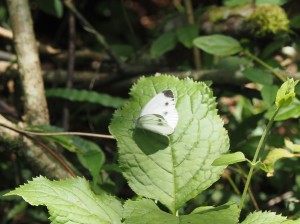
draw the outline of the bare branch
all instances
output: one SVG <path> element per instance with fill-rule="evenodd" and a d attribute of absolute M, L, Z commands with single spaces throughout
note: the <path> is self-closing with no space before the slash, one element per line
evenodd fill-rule
<path fill-rule="evenodd" d="M 18 56 L 18 62 L 20 70 L 20 75 L 24 93 L 24 97 L 25 121 L 34 124 L 45 124 L 49 123 L 49 118 L 47 105 L 44 93 L 44 88 L 39 57 L 38 57 L 36 41 L 33 29 L 31 15 L 28 0 L 7 0 L 8 7 L 11 21 L 16 51 Z"/>

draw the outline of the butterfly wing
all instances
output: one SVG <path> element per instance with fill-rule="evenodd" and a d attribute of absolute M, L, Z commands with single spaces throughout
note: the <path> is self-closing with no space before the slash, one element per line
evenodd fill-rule
<path fill-rule="evenodd" d="M 172 90 L 164 90 L 156 95 L 145 105 L 141 111 L 140 116 L 141 117 L 145 115 L 149 115 L 154 114 L 162 116 L 165 121 L 166 121 L 166 125 L 170 126 L 173 130 L 177 126 L 178 120 L 178 113 L 176 107 L 176 102 L 174 94 Z"/>
<path fill-rule="evenodd" d="M 146 114 L 148 115 L 144 115 L 138 118 L 136 127 L 139 128 L 149 130 L 149 131 L 163 135 L 168 135 L 173 133 L 175 129 L 168 125 L 167 121 L 161 116 L 156 114 Z"/>

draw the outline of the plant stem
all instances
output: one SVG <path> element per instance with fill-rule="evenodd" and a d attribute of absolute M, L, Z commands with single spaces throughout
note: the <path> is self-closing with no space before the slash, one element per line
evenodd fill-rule
<path fill-rule="evenodd" d="M 252 161 L 252 164 L 255 164 L 257 160 L 258 156 L 263 148 L 265 142 L 268 136 L 268 134 L 274 121 L 275 116 L 276 116 L 279 111 L 280 107 L 277 107 L 276 110 L 269 121 L 267 126 L 260 140 L 255 153 L 254 157 Z M 246 196 L 250 183 L 251 179 L 255 166 L 256 165 L 252 165 L 249 172 L 245 186 L 242 196 L 241 201 L 239 206 L 240 210 L 242 209 Z"/>
<path fill-rule="evenodd" d="M 244 54 L 258 63 L 269 70 L 270 71 L 282 81 L 286 81 L 286 77 L 285 77 L 274 69 L 269 65 L 249 52 L 250 51 L 243 51 Z"/>
<path fill-rule="evenodd" d="M 193 8 L 191 0 L 184 0 L 184 2 L 187 18 L 189 24 L 195 24 L 195 21 L 193 12 Z M 200 52 L 198 48 L 194 46 L 193 48 L 194 62 L 196 70 L 200 70 L 201 66 Z"/>

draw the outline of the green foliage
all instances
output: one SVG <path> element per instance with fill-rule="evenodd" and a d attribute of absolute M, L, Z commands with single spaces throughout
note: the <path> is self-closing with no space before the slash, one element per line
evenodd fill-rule
<path fill-rule="evenodd" d="M 299 118 L 300 116 L 300 104 L 299 100 L 294 100 L 291 104 L 286 107 L 282 108 L 277 115 L 275 119 L 277 121 L 288 120 L 286 119 L 293 118 Z M 270 114 L 276 109 L 275 106 L 269 109 L 266 115 L 268 117 L 270 117 Z"/>
<path fill-rule="evenodd" d="M 268 154 L 264 162 L 266 168 L 265 172 L 266 171 L 268 176 L 273 176 L 274 172 L 274 168 L 275 164 L 279 159 L 286 158 L 291 158 L 295 156 L 292 153 L 285 149 L 279 148 L 274 148 L 276 149 L 272 149 Z"/>
<path fill-rule="evenodd" d="M 263 212 L 259 211 L 261 212 L 255 212 L 250 214 L 241 224 L 266 224 L 264 223 L 273 224 L 279 224 L 284 223 L 287 221 L 286 217 L 280 216 L 281 215 L 276 215 L 276 213 L 272 212 Z"/>
<path fill-rule="evenodd" d="M 288 79 L 287 81 L 282 84 L 277 93 L 275 103 L 277 107 L 284 108 L 289 106 L 294 100 L 296 94 L 295 93 L 295 87 L 299 81 L 300 80 L 295 81 L 292 79 Z"/>
<path fill-rule="evenodd" d="M 289 21 L 287 16 L 284 10 L 280 7 L 276 5 L 270 4 L 262 4 L 264 5 L 259 5 L 252 14 L 248 17 L 248 21 L 252 24 L 253 28 L 253 32 L 255 32 L 255 34 L 259 36 L 263 36 L 270 33 L 277 34 L 281 32 L 287 32 L 289 29 Z"/>
<path fill-rule="evenodd" d="M 197 37 L 198 33 L 198 26 L 194 25 L 188 25 L 177 29 L 176 32 L 177 37 L 179 41 L 180 42 L 187 48 L 191 48 L 193 45 L 193 40 Z"/>
<path fill-rule="evenodd" d="M 201 193 L 218 180 L 225 166 L 248 160 L 242 152 L 227 154 L 229 145 L 228 137 L 222 121 L 217 113 L 215 100 L 210 89 L 202 82 L 195 82 L 188 78 L 183 80 L 166 75 L 139 79 L 130 92 L 132 99 L 115 112 L 109 130 L 116 138 L 119 150 L 119 165 L 132 190 L 139 196 L 146 197 L 136 200 L 127 200 L 123 206 L 119 200 L 100 191 L 100 195 L 96 195 L 90 190 L 88 182 L 83 178 L 55 181 L 50 181 L 42 177 L 35 178 L 28 183 L 6 194 L 7 195 L 19 195 L 32 205 L 47 205 L 52 223 L 120 223 L 124 219 L 128 224 L 145 223 L 191 223 L 204 224 L 215 223 L 234 224 L 238 222 L 240 210 L 233 201 L 217 207 L 205 206 L 195 207 L 191 214 L 178 214 L 179 210 L 191 199 Z M 165 89 L 170 89 L 175 93 L 176 106 L 179 116 L 179 121 L 174 132 L 168 136 L 155 135 L 147 130 L 136 129 L 136 121 L 144 105 L 155 95 Z M 78 138 L 63 136 L 50 136 L 52 141 L 61 145 L 70 150 L 84 155 L 82 164 L 92 169 L 91 173 L 96 176 L 101 166 L 95 166 L 99 160 L 94 152 L 101 150 L 88 142 Z M 264 163 L 253 160 L 244 192 L 246 192 L 255 164 L 271 176 L 274 171 L 274 163 L 281 158 L 295 157 L 293 154 L 283 149 L 274 149 L 268 154 Z M 242 223 L 263 223 L 267 220 L 271 223 L 282 223 L 287 218 L 270 212 L 257 212 L 249 215 Z M 279 108 L 294 99 L 294 88 L 297 83 L 290 79 L 282 85 L 277 94 Z M 262 136 L 255 155 L 257 155 L 269 131 L 277 111 L 274 111 L 267 127 Z M 157 200 L 168 208 L 170 213 L 163 211 L 151 199 Z M 244 193 L 241 200 L 245 199 Z M 290 143 L 290 147 L 294 145 Z"/>
<path fill-rule="evenodd" d="M 233 164 L 240 162 L 246 161 L 245 155 L 241 152 L 234 152 L 236 153 L 227 154 L 223 155 L 215 160 L 213 161 L 212 165 L 215 166 L 221 166 Z"/>
<path fill-rule="evenodd" d="M 278 86 L 274 85 L 264 85 L 261 91 L 261 94 L 264 102 L 269 106 L 273 105 L 275 100 L 278 89 Z"/>
<path fill-rule="evenodd" d="M 46 13 L 56 17 L 61 18 L 63 15 L 63 11 L 64 7 L 62 1 L 58 0 L 37 0 L 37 5 Z"/>
<path fill-rule="evenodd" d="M 93 178 L 93 190 L 100 192 L 100 197 L 90 191 L 87 181 L 80 178 L 52 182 L 40 177 L 12 192 L 23 197 L 32 204 L 47 205 L 53 223 L 208 223 L 298 223 L 284 217 L 299 218 L 300 206 L 296 198 L 300 194 L 299 131 L 300 103 L 297 98 L 300 94 L 300 86 L 295 86 L 298 81 L 287 81 L 277 94 L 280 84 L 287 77 L 298 77 L 299 57 L 299 12 L 296 1 L 278 0 L 228 0 L 218 1 L 218 7 L 211 1 L 193 1 L 193 14 L 196 22 L 192 25 L 187 22 L 188 10 L 182 1 L 135 1 L 104 1 L 87 1 L 83 4 L 74 2 L 82 16 L 93 25 L 101 35 L 95 38 L 93 30 L 89 29 L 76 18 L 76 70 L 114 74 L 112 82 L 93 86 L 95 91 L 68 89 L 49 89 L 46 94 L 51 98 L 49 104 L 51 123 L 61 124 L 61 103 L 70 104 L 71 114 L 70 124 L 72 129 L 81 130 L 96 127 L 95 132 L 106 131 L 112 109 L 100 111 L 99 105 L 106 107 L 119 108 L 113 118 L 110 129 L 117 141 L 119 152 L 112 141 L 101 141 L 104 151 L 95 143 L 71 136 L 40 137 L 51 147 L 58 145 L 73 153 L 64 154 L 72 166 L 87 174 L 85 167 Z M 57 0 L 38 0 L 31 3 L 36 35 L 41 43 L 42 69 L 64 69 L 66 65 L 65 54 L 68 44 L 67 14 L 64 18 L 64 2 Z M 179 122 L 174 133 L 169 136 L 161 136 L 145 130 L 137 130 L 136 121 L 143 106 L 157 93 L 166 88 L 173 90 L 176 95 Z M 22 148 L 17 142 L 13 145 L 0 142 L 1 192 L 7 191 L 19 182 L 24 182 L 36 174 L 19 156 Z M 42 208 L 28 206 L 19 197 L 0 197 L 0 223 L 13 223 L 17 220 L 31 218 L 30 223 L 47 222 L 47 214 L 43 210 L 41 218 L 37 218 Z M 18 113 L 13 113 L 12 120 L 23 117 L 19 85 L 9 68 L 1 81 L 0 111 L 6 116 L 6 104 L 14 105 Z M 130 83 L 141 74 L 166 71 L 166 69 L 181 77 L 190 77 L 204 82 L 194 82 L 190 79 L 179 80 L 171 77 L 160 77 L 142 78 L 131 90 L 132 101 L 96 92 L 110 90 L 119 95 L 126 95 Z M 10 27 L 6 5 L 0 5 L 1 27 Z M 251 181 L 251 188 L 254 197 L 245 196 L 241 197 L 246 175 Z M 3 39 L 3 49 L 15 57 L 10 39 Z M 74 77 L 74 88 L 89 89 L 89 82 L 82 82 Z M 247 213 L 254 210 L 252 204 L 256 204 L 265 210 L 278 211 L 277 215 L 271 212 L 254 212 L 247 217 Z M 193 46 L 200 49 L 200 70 L 195 70 L 194 63 L 197 58 Z M 54 79 L 48 80 L 46 71 L 45 82 L 47 87 L 64 85 Z M 131 198 L 124 201 L 105 195 L 105 191 Z M 57 54 L 51 54 L 43 48 L 46 43 L 60 50 Z M 44 132 L 56 132 L 61 130 L 41 127 L 32 130 Z M 258 147 L 263 150 L 258 154 L 256 162 L 251 161 Z M 293 197 L 280 197 L 283 192 L 293 192 Z M 280 203 L 272 205 L 273 198 L 281 198 Z M 113 206 L 105 204 L 107 198 L 113 201 Z M 234 201 L 239 202 L 243 199 L 239 209 Z M 232 144 L 228 155 L 229 143 L 228 135 Z M 212 95 L 211 87 L 216 95 L 216 100 Z M 83 48 L 88 54 L 81 55 Z M 98 41 L 106 39 L 104 45 Z M 43 24 L 53 24 L 49 28 Z M 278 112 L 273 122 L 272 116 Z M 98 110 L 89 110 L 95 106 Z M 222 119 L 228 132 L 223 127 Z M 286 75 L 284 71 L 293 72 Z M 97 213 L 99 204 L 101 212 Z"/>
<path fill-rule="evenodd" d="M 127 201 L 124 206 L 124 213 L 126 220 L 127 224 L 151 223 L 162 224 L 175 224 L 173 223 L 184 224 L 194 223 L 201 224 L 211 223 L 226 224 L 234 224 L 238 222 L 238 217 L 239 211 L 235 203 L 231 202 L 221 206 L 215 207 L 200 207 L 188 215 L 176 216 L 171 215 L 165 212 L 161 211 L 153 201 L 148 199 L 141 199 L 143 200 L 131 201 Z"/>
<path fill-rule="evenodd" d="M 137 194 L 150 198 L 158 200 L 171 210 L 173 213 L 188 201 L 217 181 L 224 168 L 211 166 L 212 161 L 228 150 L 228 137 L 222 122 L 217 114 L 215 101 L 209 88 L 203 83 L 194 82 L 190 79 L 180 80 L 174 77 L 164 75 L 150 78 L 141 78 L 131 91 L 132 100 L 127 104 L 115 113 L 110 126 L 110 131 L 117 140 L 119 151 L 119 162 L 125 176 L 131 187 Z M 140 134 L 135 131 L 135 124 L 134 120 L 138 118 L 141 108 L 157 93 L 165 89 L 170 89 L 174 91 L 177 99 L 176 107 L 179 114 L 179 121 L 174 133 L 169 136 L 169 144 L 161 148 L 153 144 L 152 139 L 148 137 L 143 140 L 141 144 L 138 143 L 140 137 L 147 134 L 143 132 Z M 187 175 L 187 173 L 193 173 L 193 175 Z"/>
<path fill-rule="evenodd" d="M 175 48 L 177 41 L 175 32 L 169 32 L 163 34 L 156 39 L 151 46 L 150 53 L 152 57 L 158 57 L 171 50 Z"/>
<path fill-rule="evenodd" d="M 103 223 L 121 223 L 122 211 L 123 209 L 121 203 L 115 198 L 106 194 L 96 195 L 92 192 L 87 181 L 83 178 L 79 178 L 56 181 L 50 181 L 43 177 L 35 178 L 27 184 L 23 185 L 7 194 L 5 195 L 19 195 L 26 201 L 35 206 L 44 205 L 48 207 L 51 223 L 55 224 L 76 223 L 96 224 Z"/>
<path fill-rule="evenodd" d="M 253 82 L 258 83 L 265 85 L 271 85 L 273 82 L 273 78 L 269 73 L 257 68 L 246 68 L 243 73 L 249 80 Z"/>
<path fill-rule="evenodd" d="M 226 56 L 238 53 L 238 52 L 242 51 L 242 48 L 239 42 L 235 39 L 231 37 L 223 35 L 218 34 L 214 34 L 216 35 L 203 36 L 196 38 L 193 42 L 195 46 L 208 53 L 222 56 Z"/>
<path fill-rule="evenodd" d="M 100 169 L 101 169 L 105 161 L 105 155 L 100 147 L 96 144 L 92 142 L 77 136 L 65 135 L 56 135 L 52 136 L 42 136 L 42 138 L 46 139 L 51 142 L 58 144 L 64 148 L 64 149 L 68 150 L 77 154 L 78 158 L 83 166 L 88 169 L 93 178 L 93 183 L 95 184 L 98 182 Z M 43 132 L 48 132 L 53 133 L 62 131 L 62 129 L 56 127 L 44 125 L 40 125 L 38 126 L 32 126 L 30 130 L 34 131 Z"/>
<path fill-rule="evenodd" d="M 251 4 L 252 2 L 252 0 L 224 0 L 224 4 L 227 6 L 237 6 L 247 4 Z M 287 2 L 287 0 L 256 0 L 256 2 L 255 3 L 259 5 L 264 4 L 270 4 L 281 5 Z"/>
<path fill-rule="evenodd" d="M 113 107 L 116 108 L 120 106 L 126 102 L 126 100 L 118 97 L 113 97 L 107 94 L 103 94 L 93 91 L 82 90 L 70 89 L 55 88 L 51 89 L 46 90 L 46 96 L 49 97 L 57 97 L 65 99 L 76 102 L 87 102 L 92 103 L 99 104 L 103 106 Z"/>

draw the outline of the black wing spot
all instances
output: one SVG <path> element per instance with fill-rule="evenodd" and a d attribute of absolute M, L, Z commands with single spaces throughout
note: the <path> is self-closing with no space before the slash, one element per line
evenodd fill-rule
<path fill-rule="evenodd" d="M 172 91 L 170 90 L 165 90 L 163 91 L 162 91 L 164 95 L 165 96 L 169 98 L 174 98 L 174 95 Z"/>
<path fill-rule="evenodd" d="M 168 113 L 169 112 L 167 112 L 162 113 L 164 114 L 165 117 Z"/>
<path fill-rule="evenodd" d="M 167 102 L 166 101 L 165 106 L 168 106 L 169 104 L 169 102 Z"/>

